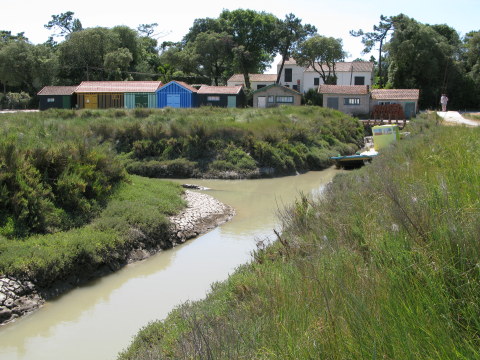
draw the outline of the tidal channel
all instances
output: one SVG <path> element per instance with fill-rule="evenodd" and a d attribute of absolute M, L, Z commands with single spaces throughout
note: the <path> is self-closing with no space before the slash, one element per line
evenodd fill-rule
<path fill-rule="evenodd" d="M 73 290 L 47 303 L 39 311 L 0 328 L 0 360 L 75 360 L 116 359 L 118 353 L 128 346 L 138 330 L 153 320 L 165 318 L 172 309 L 184 302 L 204 298 L 212 283 L 226 279 L 238 266 L 249 261 L 257 241 L 273 238 L 273 229 L 279 229 L 278 211 L 298 198 L 300 193 L 318 195 L 326 184 L 331 181 L 338 170 L 330 169 L 319 172 L 311 172 L 301 175 L 270 179 L 250 180 L 205 180 L 191 179 L 173 180 L 179 183 L 191 183 L 210 188 L 206 193 L 235 208 L 236 214 L 232 220 L 206 234 L 200 236 L 170 250 L 161 252 L 143 261 L 131 264 L 116 272 Z"/>

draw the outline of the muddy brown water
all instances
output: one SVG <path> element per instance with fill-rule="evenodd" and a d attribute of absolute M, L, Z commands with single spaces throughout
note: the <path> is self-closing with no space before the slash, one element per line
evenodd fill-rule
<path fill-rule="evenodd" d="M 0 328 L 0 360 L 35 360 L 116 359 L 118 353 L 127 347 L 138 330 L 153 320 L 165 318 L 174 307 L 188 300 L 197 300 L 205 297 L 213 282 L 222 281 L 240 265 L 249 261 L 259 239 L 272 238 L 274 228 L 279 229 L 277 211 L 298 198 L 300 193 L 318 195 L 326 184 L 331 181 L 338 170 L 329 169 L 321 172 L 310 172 L 302 175 L 271 179 L 251 180 L 173 180 L 179 183 L 192 183 L 210 188 L 207 193 L 236 209 L 236 216 L 229 222 L 201 236 L 173 249 L 159 253 L 143 261 L 131 264 L 116 272 L 67 293 L 52 301 L 48 301 L 41 309 L 32 314 Z"/>

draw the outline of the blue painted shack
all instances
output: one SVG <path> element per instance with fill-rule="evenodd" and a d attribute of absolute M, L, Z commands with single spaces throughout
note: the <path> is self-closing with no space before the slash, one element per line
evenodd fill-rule
<path fill-rule="evenodd" d="M 191 108 L 197 106 L 197 89 L 183 82 L 179 81 L 171 81 L 160 88 L 156 91 L 157 97 L 157 104 L 158 108 L 170 107 L 175 108 Z"/>

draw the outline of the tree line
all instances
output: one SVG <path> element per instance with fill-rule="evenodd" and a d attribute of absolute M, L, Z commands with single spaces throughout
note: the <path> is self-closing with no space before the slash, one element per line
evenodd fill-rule
<path fill-rule="evenodd" d="M 249 73 L 264 73 L 278 53 L 282 59 L 277 83 L 286 60 L 293 56 L 299 65 L 310 66 L 318 72 L 324 83 L 336 83 L 335 63 L 346 58 L 341 39 L 319 35 L 315 26 L 306 24 L 292 13 L 280 19 L 269 13 L 243 9 L 222 11 L 217 18 L 197 18 L 181 41 L 160 43 L 156 31 L 158 24 L 141 24 L 135 29 L 126 26 L 83 28 L 81 21 L 70 11 L 52 17 L 45 27 L 52 30 L 52 36 L 43 44 L 33 44 L 21 33 L 15 35 L 6 30 L 0 31 L 0 107 L 32 106 L 31 97 L 45 85 L 74 85 L 86 80 L 161 80 L 165 83 L 174 79 L 194 83 L 223 85 L 234 72 L 244 74 L 246 87 L 250 88 Z M 480 106 L 480 31 L 471 31 L 461 38 L 456 30 L 447 25 L 433 25 L 423 24 L 401 13 L 396 16 L 381 16 L 379 24 L 373 26 L 373 31 L 352 30 L 350 35 L 360 37 L 367 54 L 378 48 L 378 55 L 370 57 L 376 64 L 375 86 L 395 88 L 419 88 L 421 92 L 420 106 L 425 107 L 437 107 L 441 92 L 448 93 L 452 107 L 463 108 Z M 317 67 L 319 61 L 327 67 Z"/>

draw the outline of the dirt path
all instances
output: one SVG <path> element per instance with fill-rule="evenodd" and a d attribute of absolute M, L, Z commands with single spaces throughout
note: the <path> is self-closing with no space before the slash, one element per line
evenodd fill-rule
<path fill-rule="evenodd" d="M 476 126 L 480 126 L 480 122 L 475 121 L 473 120 L 465 119 L 459 112 L 455 111 L 449 111 L 445 112 L 437 112 L 438 115 L 448 122 L 453 123 L 460 125 Z"/>

